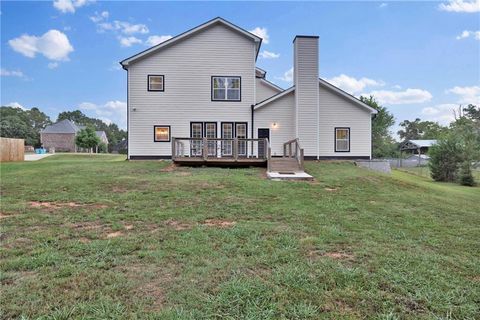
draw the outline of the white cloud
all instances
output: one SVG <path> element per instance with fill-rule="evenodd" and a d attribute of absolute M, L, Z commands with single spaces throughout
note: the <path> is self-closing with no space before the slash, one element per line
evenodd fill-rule
<path fill-rule="evenodd" d="M 48 63 L 48 65 L 47 65 L 49 69 L 54 69 L 58 67 L 59 65 L 59 63 L 57 62 L 50 62 L 52 63 Z"/>
<path fill-rule="evenodd" d="M 97 27 L 99 32 L 112 31 L 117 31 L 126 35 L 141 34 L 145 34 L 149 33 L 148 27 L 144 24 L 132 24 L 128 22 L 116 20 L 112 23 L 101 20 L 104 22 L 97 23 Z M 93 21 L 98 18 L 94 16 L 89 18 Z"/>
<path fill-rule="evenodd" d="M 374 96 L 380 103 L 385 104 L 402 104 L 421 103 L 429 101 L 432 99 L 431 93 L 425 90 L 419 89 L 413 89 L 409 88 L 403 91 L 375 90 L 368 93 L 362 93 L 361 96 Z"/>
<path fill-rule="evenodd" d="M 446 3 L 442 3 L 439 5 L 439 9 L 443 11 L 454 12 L 460 12 L 469 13 L 480 12 L 480 0 L 451 0 Z"/>
<path fill-rule="evenodd" d="M 457 40 L 466 39 L 464 38 L 469 38 L 471 35 L 474 39 L 479 40 L 480 40 L 480 31 L 472 31 L 464 30 L 461 34 L 456 37 Z"/>
<path fill-rule="evenodd" d="M 422 111 L 423 118 L 426 120 L 438 122 L 441 124 L 446 125 L 455 120 L 453 109 L 454 110 L 458 109 L 458 105 L 452 104 L 441 104 L 435 106 L 423 108 Z"/>
<path fill-rule="evenodd" d="M 54 0 L 53 2 L 53 6 L 58 10 L 63 13 L 74 13 L 76 10 L 76 8 L 79 8 L 88 4 L 92 2 L 94 2 L 94 0 Z"/>
<path fill-rule="evenodd" d="M 28 109 L 19 103 L 17 102 L 11 102 L 5 105 L 6 106 L 13 107 L 15 108 L 19 108 L 23 110 L 28 110 Z"/>
<path fill-rule="evenodd" d="M 0 75 L 3 76 L 9 76 L 13 77 L 24 78 L 25 76 L 22 71 L 16 70 L 9 70 L 2 68 L 0 70 Z"/>
<path fill-rule="evenodd" d="M 354 94 L 358 93 L 363 90 L 368 86 L 383 86 L 384 82 L 371 79 L 365 77 L 358 79 L 343 74 L 340 75 L 326 80 L 326 81 L 336 86 L 349 93 Z"/>
<path fill-rule="evenodd" d="M 13 50 L 20 53 L 29 58 L 34 58 L 37 53 L 41 53 L 47 58 L 51 60 L 61 61 L 65 61 L 69 60 L 68 55 L 75 50 L 74 49 L 66 35 L 60 31 L 53 29 L 40 36 L 34 36 L 26 34 L 14 39 L 7 41 Z"/>
<path fill-rule="evenodd" d="M 269 37 L 268 32 L 266 28 L 257 27 L 254 29 L 249 31 L 249 32 L 254 34 L 263 39 L 263 43 L 268 44 L 269 42 Z"/>
<path fill-rule="evenodd" d="M 450 93 L 454 94 L 458 96 L 458 101 L 456 102 L 463 104 L 470 104 L 480 105 L 480 86 L 476 86 L 464 87 L 456 86 L 447 90 L 446 89 L 446 93 Z"/>
<path fill-rule="evenodd" d="M 275 78 L 286 82 L 292 82 L 293 80 L 293 67 L 286 71 L 282 77 L 277 77 Z"/>
<path fill-rule="evenodd" d="M 108 101 L 104 104 L 96 104 L 89 102 L 84 102 L 79 104 L 78 107 L 81 110 L 89 111 L 93 116 L 97 116 L 101 119 L 108 124 L 110 122 L 116 123 L 120 128 L 126 128 L 126 118 L 127 106 L 126 102 L 115 100 L 111 100 L 113 101 Z"/>
<path fill-rule="evenodd" d="M 398 85 L 391 86 L 395 89 L 402 89 L 402 86 L 401 86 L 397 84 Z"/>
<path fill-rule="evenodd" d="M 137 38 L 133 36 L 128 36 L 130 37 L 120 37 L 118 38 L 120 42 L 121 46 L 125 47 L 129 47 L 133 45 L 134 44 L 138 44 L 142 43 L 142 40 Z"/>
<path fill-rule="evenodd" d="M 259 53 L 260 57 L 266 59 L 272 59 L 279 58 L 280 56 L 280 54 L 271 52 L 266 50 L 263 50 L 263 51 Z"/>
<path fill-rule="evenodd" d="M 145 43 L 145 44 L 150 46 L 154 46 L 158 44 L 168 40 L 172 38 L 172 36 L 170 35 L 151 35 L 153 36 L 149 36 Z"/>
<path fill-rule="evenodd" d="M 388 6 L 388 4 L 386 3 L 381 3 L 379 6 L 379 8 L 384 8 Z"/>
<path fill-rule="evenodd" d="M 103 11 L 99 13 L 100 12 L 95 11 L 94 15 L 90 17 L 90 20 L 94 22 L 94 23 L 98 23 L 106 19 L 108 19 L 109 15 L 109 12 L 107 11 Z"/>

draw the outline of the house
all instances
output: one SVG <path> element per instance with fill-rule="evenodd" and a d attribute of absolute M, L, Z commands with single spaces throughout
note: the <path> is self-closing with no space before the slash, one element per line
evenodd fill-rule
<path fill-rule="evenodd" d="M 127 73 L 127 97 L 128 159 L 144 159 L 167 158 L 209 161 L 232 158 L 252 161 L 275 157 L 298 158 L 303 153 L 302 159 L 371 159 L 371 122 L 376 110 L 319 77 L 319 37 L 298 35 L 293 39 L 294 65 L 293 86 L 284 90 L 266 79 L 266 71 L 256 66 L 257 58 L 262 42 L 261 38 L 221 18 L 216 18 L 120 62 Z"/>
<path fill-rule="evenodd" d="M 400 150 L 401 152 L 405 151 L 409 152 L 413 154 L 426 154 L 431 146 L 432 146 L 437 143 L 437 140 L 405 140 L 400 146 Z"/>
<path fill-rule="evenodd" d="M 40 133 L 40 138 L 42 146 L 47 149 L 54 148 L 55 151 L 68 152 L 77 152 L 77 147 L 75 143 L 75 139 L 76 135 L 80 130 L 85 128 L 85 126 L 77 125 L 72 121 L 67 119 L 58 122 L 54 124 L 46 126 Z M 108 140 L 105 131 L 96 131 L 96 135 L 100 138 L 101 142 L 102 142 L 108 145 Z"/>

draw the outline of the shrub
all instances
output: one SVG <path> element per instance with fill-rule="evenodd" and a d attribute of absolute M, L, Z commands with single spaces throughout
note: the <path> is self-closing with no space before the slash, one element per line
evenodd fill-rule
<path fill-rule="evenodd" d="M 460 169 L 459 176 L 459 182 L 461 185 L 468 186 L 473 186 L 475 185 L 475 181 L 472 172 L 470 163 L 466 160 L 462 165 Z"/>
<path fill-rule="evenodd" d="M 107 153 L 108 151 L 108 147 L 106 143 L 102 142 L 98 145 L 98 153 Z"/>
<path fill-rule="evenodd" d="M 438 141 L 438 143 L 430 148 L 429 153 L 430 157 L 429 166 L 432 178 L 436 181 L 440 181 L 451 182 L 456 181 L 458 168 L 462 160 L 463 149 L 461 143 L 457 137 L 452 134 L 444 139 Z"/>

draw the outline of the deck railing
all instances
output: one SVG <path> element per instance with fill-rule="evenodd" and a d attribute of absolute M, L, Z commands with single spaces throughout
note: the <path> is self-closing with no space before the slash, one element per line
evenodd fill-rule
<path fill-rule="evenodd" d="M 269 156 L 271 152 L 269 142 L 267 138 L 252 139 L 243 139 L 201 138 L 190 138 L 172 137 L 172 156 L 173 160 L 178 160 L 188 158 L 202 159 L 206 161 L 209 159 L 216 159 L 227 158 L 234 161 L 239 161 L 242 159 L 249 159 L 268 160 Z"/>
<path fill-rule="evenodd" d="M 299 166 L 301 170 L 304 170 L 304 150 L 300 145 L 299 140 L 298 138 L 285 142 L 283 145 L 283 157 L 291 158 L 295 158 L 298 162 Z"/>

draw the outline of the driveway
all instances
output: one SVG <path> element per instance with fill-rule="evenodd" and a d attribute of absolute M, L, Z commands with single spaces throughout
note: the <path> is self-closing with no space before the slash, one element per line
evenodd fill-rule
<path fill-rule="evenodd" d="M 25 154 L 24 159 L 26 161 L 36 161 L 47 157 L 52 155 L 54 154 Z"/>

